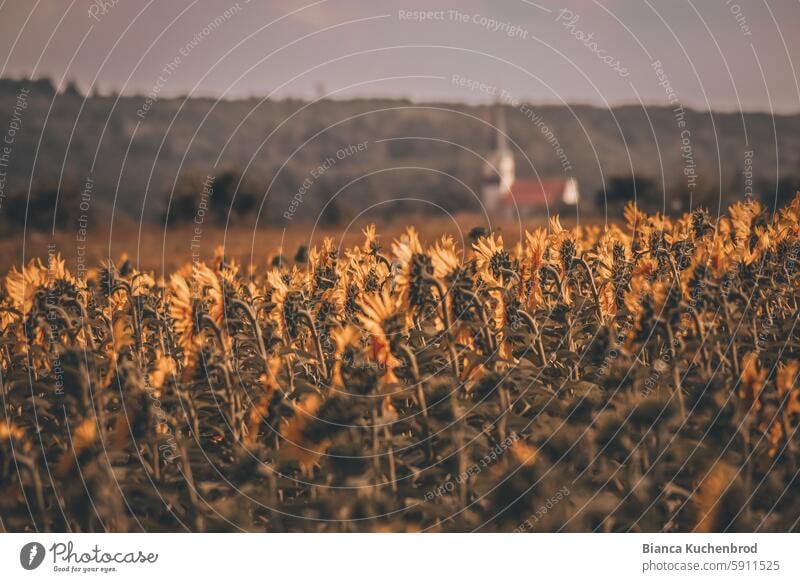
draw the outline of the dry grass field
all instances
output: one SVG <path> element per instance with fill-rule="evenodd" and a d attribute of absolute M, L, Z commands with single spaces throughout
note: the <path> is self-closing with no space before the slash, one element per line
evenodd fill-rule
<path fill-rule="evenodd" d="M 362 237 L 362 230 L 369 224 L 375 223 L 379 228 L 382 239 L 388 242 L 401 235 L 407 225 L 413 224 L 423 240 L 435 240 L 446 233 L 466 243 L 471 230 L 477 227 L 502 233 L 511 242 L 519 242 L 525 228 L 546 225 L 547 216 L 514 221 L 509 219 L 489 221 L 486 216 L 473 213 L 460 213 L 450 217 L 418 215 L 376 219 L 363 218 L 352 223 L 334 227 L 317 225 L 310 221 L 287 222 L 286 228 L 277 226 L 253 228 L 251 224 L 236 223 L 227 228 L 214 224 L 202 225 L 198 236 L 193 223 L 161 227 L 145 221 L 142 226 L 126 218 L 117 218 L 112 229 L 107 220 L 90 219 L 87 233 L 83 235 L 79 224 L 58 230 L 53 234 L 46 232 L 28 232 L 23 239 L 22 233 L 0 237 L 0 273 L 31 258 L 46 256 L 50 245 L 54 245 L 74 273 L 82 262 L 86 267 L 97 266 L 103 260 L 118 260 L 124 254 L 141 270 L 167 273 L 192 260 L 211 260 L 218 246 L 223 245 L 227 255 L 242 263 L 263 267 L 283 250 L 284 258 L 291 260 L 301 246 L 308 248 L 321 244 L 325 238 L 332 238 L 337 246 L 344 248 L 358 244 Z M 565 225 L 576 224 L 573 216 L 562 220 Z"/>

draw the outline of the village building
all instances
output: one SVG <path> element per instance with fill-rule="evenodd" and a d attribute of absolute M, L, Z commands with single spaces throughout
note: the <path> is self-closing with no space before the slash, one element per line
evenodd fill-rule
<path fill-rule="evenodd" d="M 509 144 L 504 107 L 498 106 L 492 110 L 490 122 L 490 144 L 482 174 L 482 202 L 487 212 L 496 215 L 500 214 L 512 217 L 521 216 L 544 215 L 561 212 L 566 208 L 572 208 L 579 203 L 580 193 L 577 180 L 570 176 L 553 177 L 517 178 L 514 154 Z"/>

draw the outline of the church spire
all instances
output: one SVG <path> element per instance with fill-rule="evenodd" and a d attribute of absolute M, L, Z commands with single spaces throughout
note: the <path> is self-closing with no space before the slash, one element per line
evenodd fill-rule
<path fill-rule="evenodd" d="M 497 149 L 503 151 L 509 151 L 510 149 L 508 145 L 506 120 L 505 111 L 505 107 L 498 103 L 496 106 L 497 116 L 497 129 L 495 133 L 498 140 Z"/>
<path fill-rule="evenodd" d="M 507 132 L 505 109 L 499 102 L 492 106 L 489 112 L 490 143 L 483 174 L 483 181 L 482 196 L 484 205 L 487 211 L 491 212 L 496 211 L 500 204 L 510 193 L 511 187 L 515 180 L 515 166 L 514 157 L 510 147 Z"/>

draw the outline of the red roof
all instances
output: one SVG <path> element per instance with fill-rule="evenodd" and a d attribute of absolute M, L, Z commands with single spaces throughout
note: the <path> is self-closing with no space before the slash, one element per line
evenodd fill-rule
<path fill-rule="evenodd" d="M 509 194 L 504 197 L 503 202 L 506 206 L 532 207 L 543 207 L 547 205 L 558 205 L 562 200 L 562 195 L 566 186 L 566 179 L 551 179 L 547 180 L 529 179 L 521 180 L 517 179 L 512 185 Z"/>

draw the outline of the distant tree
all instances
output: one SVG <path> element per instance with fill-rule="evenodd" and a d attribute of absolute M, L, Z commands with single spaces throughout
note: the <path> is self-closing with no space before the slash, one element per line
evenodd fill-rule
<path fill-rule="evenodd" d="M 42 78 L 35 80 L 26 78 L 14 79 L 4 78 L 0 80 L 0 92 L 5 93 L 9 93 L 15 95 L 19 94 L 23 89 L 28 89 L 33 93 L 39 93 L 47 96 L 51 96 L 55 94 L 55 88 L 49 78 Z"/>
<path fill-rule="evenodd" d="M 629 201 L 635 200 L 641 207 L 648 207 L 659 203 L 658 192 L 655 181 L 649 178 L 640 176 L 615 176 L 608 179 L 604 189 L 600 188 L 596 194 L 596 202 L 599 209 L 607 206 L 614 209 L 622 207 Z"/>
<path fill-rule="evenodd" d="M 769 208 L 781 208 L 791 202 L 800 190 L 800 174 L 793 176 L 783 176 L 776 182 L 763 181 L 759 183 L 758 191 L 758 195 L 761 201 Z"/>
<path fill-rule="evenodd" d="M 256 208 L 257 197 L 253 186 L 244 178 L 240 172 L 233 170 L 228 170 L 214 177 L 212 188 L 211 207 L 213 209 L 215 221 L 222 223 L 226 222 L 230 213 L 231 219 L 240 219 L 252 213 Z"/>
<path fill-rule="evenodd" d="M 72 97 L 83 98 L 83 95 L 77 84 L 75 80 L 70 80 L 67 84 L 63 92 L 64 95 Z"/>
<path fill-rule="evenodd" d="M 345 212 L 342 202 L 339 198 L 334 198 L 325 206 L 319 218 L 321 224 L 328 226 L 338 226 L 343 220 Z"/>
<path fill-rule="evenodd" d="M 189 222 L 194 219 L 197 209 L 197 205 L 203 190 L 203 177 L 197 173 L 192 171 L 188 171 L 181 174 L 178 179 L 171 197 L 166 197 L 168 205 L 163 212 L 162 218 L 165 223 L 170 225 L 180 223 Z"/>
<path fill-rule="evenodd" d="M 241 173 L 229 169 L 212 178 L 209 182 L 207 177 L 192 171 L 184 172 L 179 178 L 174 191 L 169 209 L 164 212 L 163 219 L 170 225 L 194 220 L 200 208 L 201 202 L 205 197 L 204 220 L 224 225 L 229 219 L 229 210 L 231 220 L 241 219 L 255 212 L 258 199 L 255 188 L 248 182 L 241 179 Z"/>
<path fill-rule="evenodd" d="M 29 198 L 27 190 L 19 190 L 13 193 L 7 200 L 7 207 L 3 215 L 6 228 L 12 231 L 18 231 L 25 227 L 29 230 L 46 232 L 54 228 L 58 230 L 73 224 L 77 217 L 76 210 L 80 193 L 74 185 L 65 183 L 59 192 L 58 185 L 47 185 L 32 190 Z"/>
<path fill-rule="evenodd" d="M 33 91 L 38 92 L 44 95 L 51 96 L 55 95 L 56 91 L 54 86 L 52 82 L 49 78 L 42 78 L 29 82 L 31 87 Z"/>

